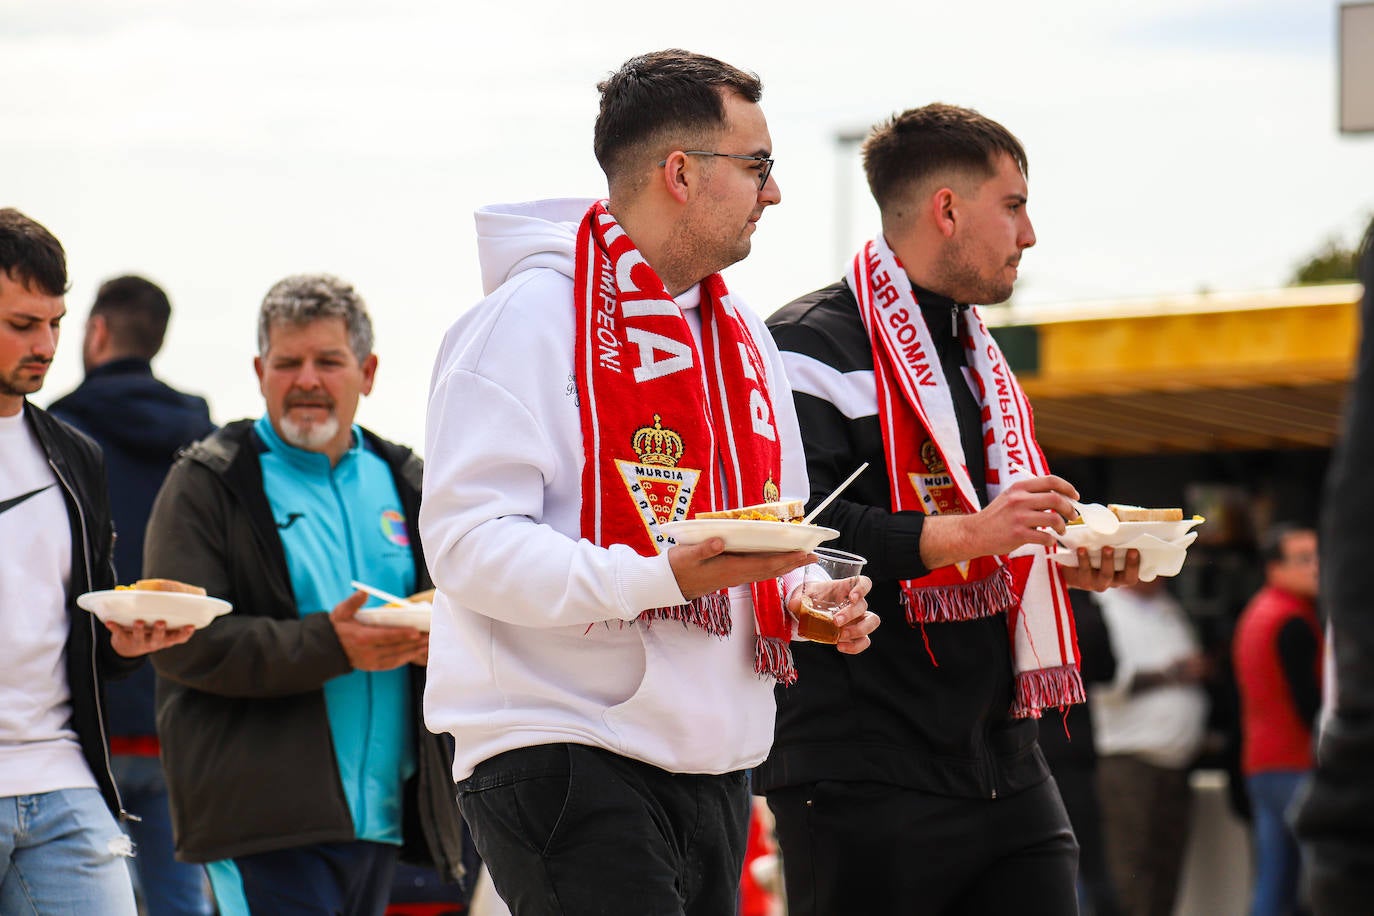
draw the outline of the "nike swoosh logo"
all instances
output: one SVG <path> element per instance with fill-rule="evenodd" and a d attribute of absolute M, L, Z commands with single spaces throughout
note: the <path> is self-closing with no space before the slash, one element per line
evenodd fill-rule
<path fill-rule="evenodd" d="M 3 513 L 54 486 L 54 484 L 50 484 L 32 491 L 6 500 L 0 501 L 0 513 Z"/>
<path fill-rule="evenodd" d="M 292 527 L 296 521 L 304 517 L 304 513 L 297 513 L 293 512 L 288 514 L 285 522 L 278 522 L 277 527 L 281 530 L 286 530 Z"/>

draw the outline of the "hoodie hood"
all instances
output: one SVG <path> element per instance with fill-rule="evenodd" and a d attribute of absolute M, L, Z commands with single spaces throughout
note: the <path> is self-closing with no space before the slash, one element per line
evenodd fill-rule
<path fill-rule="evenodd" d="M 481 208 L 475 214 L 484 295 L 489 295 L 512 277 L 531 268 L 550 268 L 571 279 L 575 272 L 575 254 L 577 229 L 595 199 L 562 198 L 510 204 L 499 204 Z"/>
<path fill-rule="evenodd" d="M 130 454 L 170 463 L 180 448 L 203 437 L 213 430 L 206 401 L 202 398 L 177 391 L 154 377 L 147 362 L 140 360 L 119 360 L 94 369 L 77 389 L 52 404 L 49 410 L 103 442 L 108 442 Z"/>

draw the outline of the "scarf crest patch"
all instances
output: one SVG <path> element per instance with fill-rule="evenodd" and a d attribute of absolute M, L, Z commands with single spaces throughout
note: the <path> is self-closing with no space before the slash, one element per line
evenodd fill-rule
<path fill-rule="evenodd" d="M 701 344 L 699 348 L 685 316 L 603 202 L 594 203 L 583 219 L 577 234 L 575 286 L 577 386 L 584 445 L 581 535 L 600 545 L 625 544 L 648 557 L 673 546 L 661 525 L 723 507 L 724 493 L 743 504 L 776 500 L 782 455 L 762 355 L 717 273 L 701 281 Z M 771 580 L 751 586 L 755 615 L 755 671 L 789 684 L 797 677 L 788 646 L 793 627 L 784 609 L 780 582 Z M 675 619 L 723 638 L 731 634 L 729 594 L 724 590 L 677 606 L 645 610 L 637 619 L 644 624 Z"/>

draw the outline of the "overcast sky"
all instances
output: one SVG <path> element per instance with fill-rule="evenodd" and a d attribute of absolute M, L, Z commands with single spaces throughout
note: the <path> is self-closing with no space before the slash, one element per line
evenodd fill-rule
<path fill-rule="evenodd" d="M 486 203 L 605 193 L 590 149 L 598 80 L 635 53 L 676 45 L 708 53 L 760 74 L 784 202 L 766 213 L 749 259 L 728 272 L 730 285 L 763 314 L 839 276 L 843 256 L 878 229 L 852 147 L 835 140 L 899 110 L 939 100 L 973 107 L 1005 124 L 1024 141 L 1030 160 L 1030 211 L 1040 242 L 1022 261 L 1019 301 L 1048 302 L 1278 286 L 1328 235 L 1352 242 L 1374 209 L 1374 136 L 1341 136 L 1337 130 L 1336 3 L 1325 0 L 1062 0 L 1031 5 L 1020 0 L 697 4 L 315 0 L 219 3 L 162 0 L 0 1 L 0 206 L 16 206 L 49 227 L 66 244 L 72 280 L 66 336 L 40 405 L 80 381 L 80 331 L 96 286 L 111 275 L 140 272 L 166 287 L 176 309 L 166 349 L 154 365 L 171 384 L 207 395 L 219 422 L 262 412 L 252 368 L 256 310 L 267 287 L 288 273 L 329 271 L 352 281 L 367 300 L 377 326 L 378 384 L 359 419 L 386 436 L 422 447 L 424 401 L 434 350 L 445 328 L 480 296 L 471 211 Z"/>

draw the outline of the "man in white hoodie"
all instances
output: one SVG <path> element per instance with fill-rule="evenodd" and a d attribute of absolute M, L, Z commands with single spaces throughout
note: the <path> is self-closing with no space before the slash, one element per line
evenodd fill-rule
<path fill-rule="evenodd" d="M 793 632 L 785 610 L 809 553 L 796 550 L 750 554 L 726 552 L 721 538 L 674 546 L 662 526 L 707 511 L 808 493 L 799 431 L 778 355 L 761 321 L 729 295 L 718 271 L 745 257 L 762 210 L 779 201 L 757 78 L 712 58 L 668 50 L 632 59 L 602 84 L 594 150 L 609 182 L 609 201 L 548 201 L 483 209 L 477 216 L 486 299 L 455 323 L 442 344 L 431 384 L 421 529 L 437 589 L 425 707 L 428 727 L 454 735 L 460 804 L 498 891 L 517 914 L 600 912 L 714 914 L 734 912 L 749 811 L 746 771 L 764 759 L 773 734 L 772 684 L 795 678 L 787 643 Z M 840 652 L 862 652 L 878 620 L 866 610 L 867 579 L 860 580 L 841 616 Z"/>

